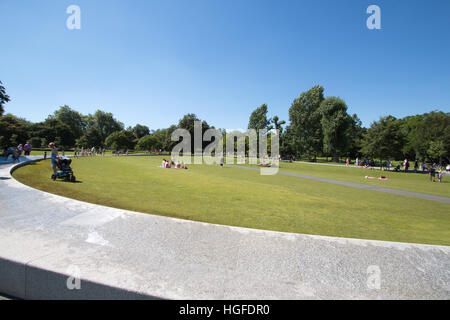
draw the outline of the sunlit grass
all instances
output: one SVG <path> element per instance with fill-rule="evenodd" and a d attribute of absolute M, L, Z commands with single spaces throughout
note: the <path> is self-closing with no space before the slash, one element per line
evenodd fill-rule
<path fill-rule="evenodd" d="M 162 157 L 94 157 L 73 160 L 72 166 L 79 183 L 72 183 L 61 181 L 51 182 L 51 170 L 49 161 L 39 162 L 35 165 L 21 168 L 14 172 L 14 177 L 20 181 L 36 188 L 64 196 L 113 207 L 160 215 L 220 224 L 289 232 L 345 237 L 396 241 L 450 245 L 450 205 L 436 202 L 341 186 L 282 175 L 261 176 L 258 171 L 251 171 L 238 168 L 203 165 L 190 165 L 188 170 L 159 168 Z M 318 167 L 310 165 L 282 164 L 280 170 L 288 170 L 310 175 L 323 175 L 335 179 L 348 175 L 348 179 L 354 179 L 361 183 L 375 183 L 364 181 L 365 171 L 359 169 Z M 426 176 L 420 176 L 426 182 Z M 343 169 L 343 174 L 336 169 Z"/>

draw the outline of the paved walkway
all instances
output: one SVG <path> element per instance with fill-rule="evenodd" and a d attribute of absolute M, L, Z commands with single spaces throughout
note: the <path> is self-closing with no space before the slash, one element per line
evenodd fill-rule
<path fill-rule="evenodd" d="M 34 299 L 126 299 L 130 298 L 207 299 L 450 299 L 450 247 L 340 238 L 284 233 L 209 224 L 133 212 L 86 203 L 32 189 L 13 179 L 10 174 L 11 165 L 0 165 L 0 292 L 17 298 Z"/>
<path fill-rule="evenodd" d="M 278 171 L 278 174 L 296 177 L 306 179 L 323 182 L 345 186 L 349 187 L 369 190 L 399 195 L 417 198 L 434 201 L 446 203 L 450 203 L 450 198 L 446 197 L 425 194 L 407 191 L 389 188 L 368 185 L 356 183 L 330 179 L 312 176 L 305 175 L 282 171 Z M 259 171 L 259 168 L 255 168 L 236 165 L 227 165 L 233 167 L 250 170 Z"/>

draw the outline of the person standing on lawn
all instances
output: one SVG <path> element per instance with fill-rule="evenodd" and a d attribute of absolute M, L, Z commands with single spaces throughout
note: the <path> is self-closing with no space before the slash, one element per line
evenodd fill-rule
<path fill-rule="evenodd" d="M 442 178 L 444 171 L 444 166 L 441 165 L 441 166 L 438 173 L 438 178 L 440 184 L 442 182 Z"/>
<path fill-rule="evenodd" d="M 56 148 L 54 143 L 52 141 L 48 146 L 51 150 L 51 164 L 54 174 L 56 174 L 57 170 L 56 158 L 58 157 L 58 153 L 57 148 Z"/>
<path fill-rule="evenodd" d="M 407 159 L 405 159 L 404 162 L 404 172 L 406 173 L 408 171 L 409 167 L 409 163 Z"/>
<path fill-rule="evenodd" d="M 24 152 L 25 157 L 26 156 L 29 156 L 31 152 L 32 148 L 32 146 L 29 141 L 27 141 L 23 148 Z"/>
<path fill-rule="evenodd" d="M 436 168 L 434 163 L 433 165 L 429 165 L 428 167 L 428 171 L 430 179 L 430 181 L 435 182 L 435 174 Z"/>

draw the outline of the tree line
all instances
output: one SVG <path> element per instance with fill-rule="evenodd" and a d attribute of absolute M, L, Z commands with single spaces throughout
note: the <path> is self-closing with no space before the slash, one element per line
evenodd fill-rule
<path fill-rule="evenodd" d="M 300 158 L 314 159 L 318 157 L 368 157 L 383 160 L 399 160 L 405 158 L 450 163 L 450 113 L 436 111 L 397 119 L 392 116 L 385 116 L 372 123 L 369 128 L 365 128 L 356 114 L 350 115 L 344 100 L 338 97 L 325 97 L 323 86 L 314 86 L 294 100 L 289 109 L 289 125 L 277 116 L 268 118 L 268 104 L 263 104 L 252 112 L 249 118 L 248 129 L 277 129 L 280 135 L 280 153 L 285 156 L 290 155 Z M 115 150 L 123 149 L 156 150 L 170 151 L 177 142 L 171 140 L 171 133 L 178 128 L 188 129 L 193 137 L 194 129 L 194 121 L 202 121 L 202 132 L 215 127 L 191 113 L 185 115 L 178 123 L 164 129 L 152 130 L 146 125 L 139 124 L 127 128 L 109 112 L 98 110 L 92 114 L 84 115 L 66 105 L 62 106 L 42 122 L 33 123 L 10 114 L 4 115 L 4 105 L 11 100 L 0 81 L 0 147 L 15 146 L 28 140 L 35 148 L 45 148 L 50 141 L 67 150 L 73 148 L 108 147 Z M 224 135 L 225 129 L 219 129 Z"/>
<path fill-rule="evenodd" d="M 250 115 L 249 128 L 269 130 L 275 128 L 281 132 L 280 142 L 282 154 L 305 158 L 330 157 L 337 158 L 342 157 L 359 158 L 366 157 L 381 160 L 400 160 L 405 158 L 425 161 L 444 162 L 449 163 L 450 157 L 450 113 L 436 111 L 397 119 L 391 115 L 382 117 L 371 124 L 369 128 L 365 128 L 356 114 L 350 115 L 347 110 L 347 106 L 344 100 L 338 97 L 325 97 L 323 86 L 314 86 L 294 100 L 289 110 L 289 123 L 284 130 L 279 126 L 285 122 L 280 122 L 278 117 L 267 118 L 267 105 L 263 104 Z"/>

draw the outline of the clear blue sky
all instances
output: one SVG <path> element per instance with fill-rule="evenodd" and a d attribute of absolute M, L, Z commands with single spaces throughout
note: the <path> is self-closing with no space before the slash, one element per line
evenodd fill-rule
<path fill-rule="evenodd" d="M 450 111 L 450 1 L 310 0 L 275 1 L 251 0 L 120 0 L 42 0 L 36 1 L 0 0 L 1 47 L 0 52 L 0 78 L 12 99 L 6 106 L 6 111 L 33 121 L 41 121 L 61 105 L 66 104 L 85 114 L 92 113 L 98 108 L 111 112 L 127 126 L 142 123 L 153 129 L 174 125 L 184 114 L 191 112 L 219 128 L 246 128 L 251 111 L 263 103 L 268 103 L 270 116 L 277 115 L 288 121 L 288 111 L 293 99 L 317 83 L 325 86 L 325 96 L 339 96 L 347 102 L 350 113 L 357 113 L 366 126 L 383 115 L 391 114 L 397 117 L 436 110 Z M 366 26 L 366 8 L 372 4 L 380 5 L 382 30 L 368 30 Z M 71 3 L 81 7 L 81 30 L 67 30 L 66 25 L 66 9 Z"/>

